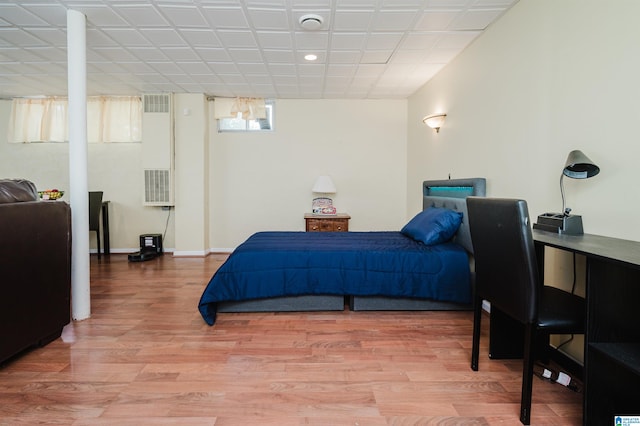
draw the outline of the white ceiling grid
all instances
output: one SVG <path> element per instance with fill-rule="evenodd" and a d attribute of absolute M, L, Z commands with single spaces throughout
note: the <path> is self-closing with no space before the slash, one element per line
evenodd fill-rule
<path fill-rule="evenodd" d="M 145 0 L 24 0 L 0 3 L 0 97 L 51 95 L 63 95 L 67 93 L 66 52 L 66 9 L 78 10 L 87 16 L 87 89 L 90 94 L 126 94 L 172 92 L 203 93 L 219 96 L 257 96 L 279 98 L 406 98 L 432 77 L 517 0 Z M 318 31 L 305 31 L 298 23 L 300 17 L 311 12 L 325 18 Z M 318 60 L 311 63 L 303 60 L 306 53 L 316 53 Z"/>

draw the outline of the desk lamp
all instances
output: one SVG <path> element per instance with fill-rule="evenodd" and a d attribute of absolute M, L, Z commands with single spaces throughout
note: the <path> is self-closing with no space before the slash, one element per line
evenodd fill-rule
<path fill-rule="evenodd" d="M 538 222 L 533 225 L 533 229 L 538 229 L 572 235 L 583 235 L 583 229 L 582 219 L 580 215 L 570 215 L 571 209 L 565 206 L 565 200 L 563 180 L 564 176 L 576 179 L 586 179 L 597 175 L 600 171 L 599 167 L 594 163 L 583 153 L 579 150 L 572 150 L 568 156 L 560 178 L 560 187 L 562 199 L 562 213 L 545 213 L 538 216 Z"/>

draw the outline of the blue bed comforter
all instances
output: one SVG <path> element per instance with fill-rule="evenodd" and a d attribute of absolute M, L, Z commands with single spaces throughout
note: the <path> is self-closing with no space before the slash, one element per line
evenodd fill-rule
<path fill-rule="evenodd" d="M 471 299 L 470 273 L 467 254 L 464 248 L 452 242 L 428 247 L 398 232 L 260 232 L 253 235 L 236 249 L 213 276 L 204 290 L 199 303 L 199 310 L 205 321 L 211 326 L 216 320 L 216 303 L 226 301 L 235 301 L 284 296 L 319 294 L 367 296 L 387 296 L 421 298 L 462 303 L 469 303 Z"/>

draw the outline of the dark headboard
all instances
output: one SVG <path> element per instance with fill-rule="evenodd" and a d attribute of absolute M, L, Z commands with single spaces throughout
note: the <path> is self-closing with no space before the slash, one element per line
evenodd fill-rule
<path fill-rule="evenodd" d="M 463 216 L 462 223 L 455 237 L 455 241 L 464 247 L 469 253 L 473 253 L 473 249 L 469 227 L 466 200 L 466 196 L 486 196 L 486 178 L 467 178 L 465 179 L 431 180 L 423 182 L 423 210 L 429 207 L 439 207 L 446 208 L 462 212 Z"/>

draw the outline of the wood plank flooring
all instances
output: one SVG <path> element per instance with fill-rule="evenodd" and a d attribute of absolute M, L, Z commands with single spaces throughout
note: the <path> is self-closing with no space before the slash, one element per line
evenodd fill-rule
<path fill-rule="evenodd" d="M 99 261 L 92 255 L 92 318 L 68 325 L 61 338 L 42 348 L 35 349 L 0 367 L 0 425 L 64 424 L 79 425 L 288 425 L 515 425 L 519 424 L 521 362 L 487 359 L 487 327 L 483 332 L 479 373 L 469 368 L 472 324 L 472 312 L 373 312 L 261 313 L 220 314 L 213 328 L 206 325 L 197 311 L 197 304 L 206 282 L 227 256 L 215 254 L 206 258 L 173 258 L 170 254 L 148 262 L 128 263 L 126 255 L 110 255 Z M 534 379 L 532 425 L 581 425 L 582 396 L 559 385 Z"/>

